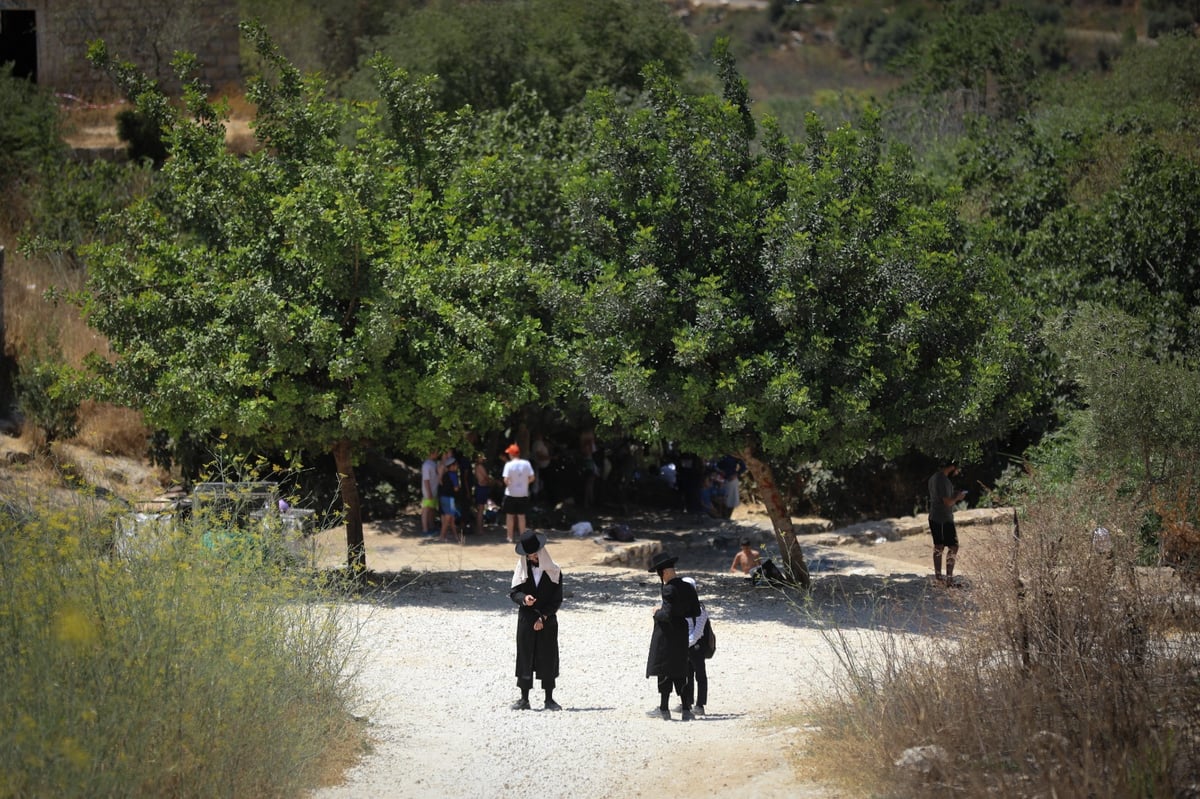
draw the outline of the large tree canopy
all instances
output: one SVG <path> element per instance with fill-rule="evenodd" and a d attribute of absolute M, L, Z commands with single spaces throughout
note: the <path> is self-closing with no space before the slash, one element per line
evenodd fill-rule
<path fill-rule="evenodd" d="M 757 154 L 744 86 L 721 54 L 727 99 L 686 97 L 664 74 L 652 77 L 648 109 L 632 110 L 602 100 L 591 106 L 592 154 L 570 186 L 584 245 L 570 264 L 583 312 L 575 315 L 580 374 L 597 413 L 712 452 L 727 448 L 745 454 L 762 488 L 775 485 L 765 461 L 851 463 L 869 453 L 892 456 L 914 448 L 932 454 L 961 453 L 1010 429 L 1029 408 L 1028 332 L 997 259 L 971 247 L 970 231 L 957 219 L 953 203 L 926 192 L 904 156 L 886 151 L 875 123 L 828 132 L 812 119 L 805 146 L 798 149 L 771 133 Z M 807 578 L 786 508 L 766 497 L 784 554 L 800 580 Z"/>
<path fill-rule="evenodd" d="M 670 74 L 681 77 L 692 55 L 691 39 L 660 0 L 503 0 L 476 4 L 445 0 L 396 13 L 388 18 L 390 33 L 369 39 L 369 45 L 412 73 L 437 76 L 436 95 L 439 107 L 448 111 L 468 105 L 478 110 L 502 108 L 510 105 L 514 85 L 520 84 L 537 93 L 549 110 L 557 116 L 582 99 L 591 88 L 610 87 L 634 93 L 642 88 L 641 69 L 651 62 L 661 62 Z"/>
<path fill-rule="evenodd" d="M 97 365 L 113 398 L 142 409 L 150 423 L 173 432 L 219 430 L 256 445 L 333 453 L 341 480 L 351 567 L 366 566 L 353 463 L 364 443 L 390 443 L 410 452 L 463 437 L 467 427 L 499 425 L 510 410 L 537 395 L 530 378 L 545 341 L 539 318 L 525 312 L 529 266 L 518 223 L 479 205 L 478 183 L 495 169 L 510 177 L 521 160 L 518 143 L 499 154 L 479 151 L 471 115 L 449 117 L 433 109 L 426 82 L 413 82 L 383 61 L 377 62 L 384 113 L 328 99 L 320 82 L 305 79 L 279 56 L 257 27 L 247 27 L 262 56 L 278 70 L 277 82 L 259 81 L 251 90 L 261 148 L 244 158 L 226 153 L 220 116 L 196 84 L 188 84 L 186 113 L 178 113 L 140 76 L 99 49 L 93 55 L 111 68 L 140 108 L 166 128 L 170 154 L 156 188 L 110 220 L 108 240 L 88 249 L 88 285 L 81 301 L 90 324 L 108 337 L 117 358 Z"/>

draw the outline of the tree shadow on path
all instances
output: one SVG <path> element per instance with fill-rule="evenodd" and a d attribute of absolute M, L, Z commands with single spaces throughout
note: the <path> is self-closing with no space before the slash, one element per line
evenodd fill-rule
<path fill-rule="evenodd" d="M 811 590 L 753 584 L 747 577 L 724 573 L 696 573 L 701 600 L 722 624 L 768 622 L 809 629 L 851 628 L 922 634 L 934 632 L 945 626 L 970 599 L 970 590 L 945 589 L 916 574 L 879 575 L 845 573 L 846 563 L 838 563 L 838 571 L 814 571 Z M 356 593 L 356 600 L 391 607 L 411 606 L 442 610 L 491 613 L 511 610 L 514 606 L 508 596 L 511 574 L 492 571 L 424 572 L 371 573 Z M 660 587 L 656 576 L 627 571 L 605 572 L 578 571 L 564 574 L 564 599 L 574 612 L 602 614 L 610 606 L 649 607 L 659 600 Z"/>

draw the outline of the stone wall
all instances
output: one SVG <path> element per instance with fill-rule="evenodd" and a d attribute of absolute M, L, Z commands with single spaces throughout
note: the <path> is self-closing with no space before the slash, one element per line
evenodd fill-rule
<path fill-rule="evenodd" d="M 196 54 L 204 81 L 219 92 L 241 83 L 237 7 L 232 0 L 13 0 L 0 0 L 0 11 L 33 11 L 35 15 L 38 84 L 90 101 L 113 98 L 118 92 L 108 76 L 92 67 L 85 58 L 89 41 L 103 39 L 114 56 L 135 63 L 171 93 L 178 89 L 170 63 L 177 50 Z"/>

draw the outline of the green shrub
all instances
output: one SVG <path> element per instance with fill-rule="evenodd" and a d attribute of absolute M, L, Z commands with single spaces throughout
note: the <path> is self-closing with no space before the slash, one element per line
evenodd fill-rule
<path fill-rule="evenodd" d="M 138 537 L 114 536 L 111 518 L 82 507 L 70 510 L 0 513 L 0 619 L 8 655 L 0 661 L 0 796 L 94 797 L 99 796 L 295 796 L 312 786 L 328 745 L 346 738 L 348 689 L 347 640 L 335 604 L 322 600 L 301 576 L 246 560 L 224 558 L 200 545 L 194 531 L 140 525 Z"/>
<path fill-rule="evenodd" d="M 0 64 L 0 108 L 5 109 L 0 115 L 0 188 L 7 187 L 12 181 L 37 169 L 45 158 L 62 153 L 59 112 L 52 94 L 26 79 L 13 77 L 12 72 L 13 64 Z"/>
<path fill-rule="evenodd" d="M 131 202 L 137 194 L 149 191 L 154 173 L 148 168 L 126 163 L 116 163 L 104 159 L 88 162 L 68 160 L 47 161 L 26 188 L 25 203 L 27 218 L 23 244 L 32 252 L 49 257 L 50 253 L 72 256 L 66 263 L 74 265 L 73 257 L 82 245 L 96 238 L 98 230 L 102 229 L 107 215 Z"/>
<path fill-rule="evenodd" d="M 136 109 L 125 109 L 118 113 L 116 118 L 118 138 L 127 143 L 128 157 L 134 161 L 149 160 L 157 169 L 165 162 L 168 152 L 162 129 L 157 121 Z"/>
<path fill-rule="evenodd" d="M 82 396 L 79 383 L 74 371 L 59 358 L 48 358 L 32 355 L 26 361 L 17 378 L 18 401 L 23 415 L 41 431 L 46 444 L 74 437 L 77 430 L 78 412 Z"/>

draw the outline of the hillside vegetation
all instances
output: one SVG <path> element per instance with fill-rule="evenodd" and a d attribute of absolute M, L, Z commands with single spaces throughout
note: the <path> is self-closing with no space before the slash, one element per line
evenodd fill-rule
<path fill-rule="evenodd" d="M 794 583 L 809 580 L 792 514 L 814 511 L 839 520 L 923 511 L 923 483 L 939 460 L 959 458 L 977 501 L 1015 507 L 1025 538 L 965 599 L 943 649 L 890 652 L 883 665 L 852 662 L 835 749 L 873 754 L 866 772 L 887 785 L 897 730 L 938 745 L 954 768 L 896 793 L 1175 797 L 1191 791 L 1197 769 L 1195 603 L 1186 598 L 1200 569 L 1200 66 L 1195 3 L 770 3 L 760 11 L 618 0 L 279 3 L 254 3 L 261 22 L 243 26 L 248 77 L 243 97 L 214 98 L 195 81 L 171 98 L 99 42 L 89 55 L 129 100 L 122 113 L 128 160 L 83 160 L 63 145 L 67 120 L 49 93 L 14 79 L 0 81 L 0 125 L 6 331 L 16 402 L 38 453 L 72 441 L 146 457 L 184 484 L 210 471 L 216 451 L 272 474 L 325 475 L 317 490 L 339 498 L 350 575 L 364 575 L 363 512 L 393 513 L 413 498 L 412 486 L 387 485 L 363 465 L 409 463 L 446 448 L 487 455 L 546 430 L 574 453 L 583 430 L 616 453 L 635 445 L 742 458 L 772 520 L 781 562 Z M 91 585 L 112 549 L 111 526 L 96 524 L 93 541 L 56 533 L 66 588 Z M 106 651 L 89 616 L 62 615 L 45 663 Z M 340 705 L 342 670 L 321 664 L 339 648 L 316 629 L 311 699 Z M 59 735 L 60 756 L 22 759 L 29 775 L 53 760 L 66 781 L 95 764 Z M 44 522 L 24 512 L 5 516 L 0 555 Z M 172 580 L 210 556 L 185 541 L 162 575 Z M 254 136 L 231 147 L 227 128 L 235 111 Z M 1006 714 L 963 711 L 980 697 Z M 277 653 L 282 626 L 261 641 Z"/>

